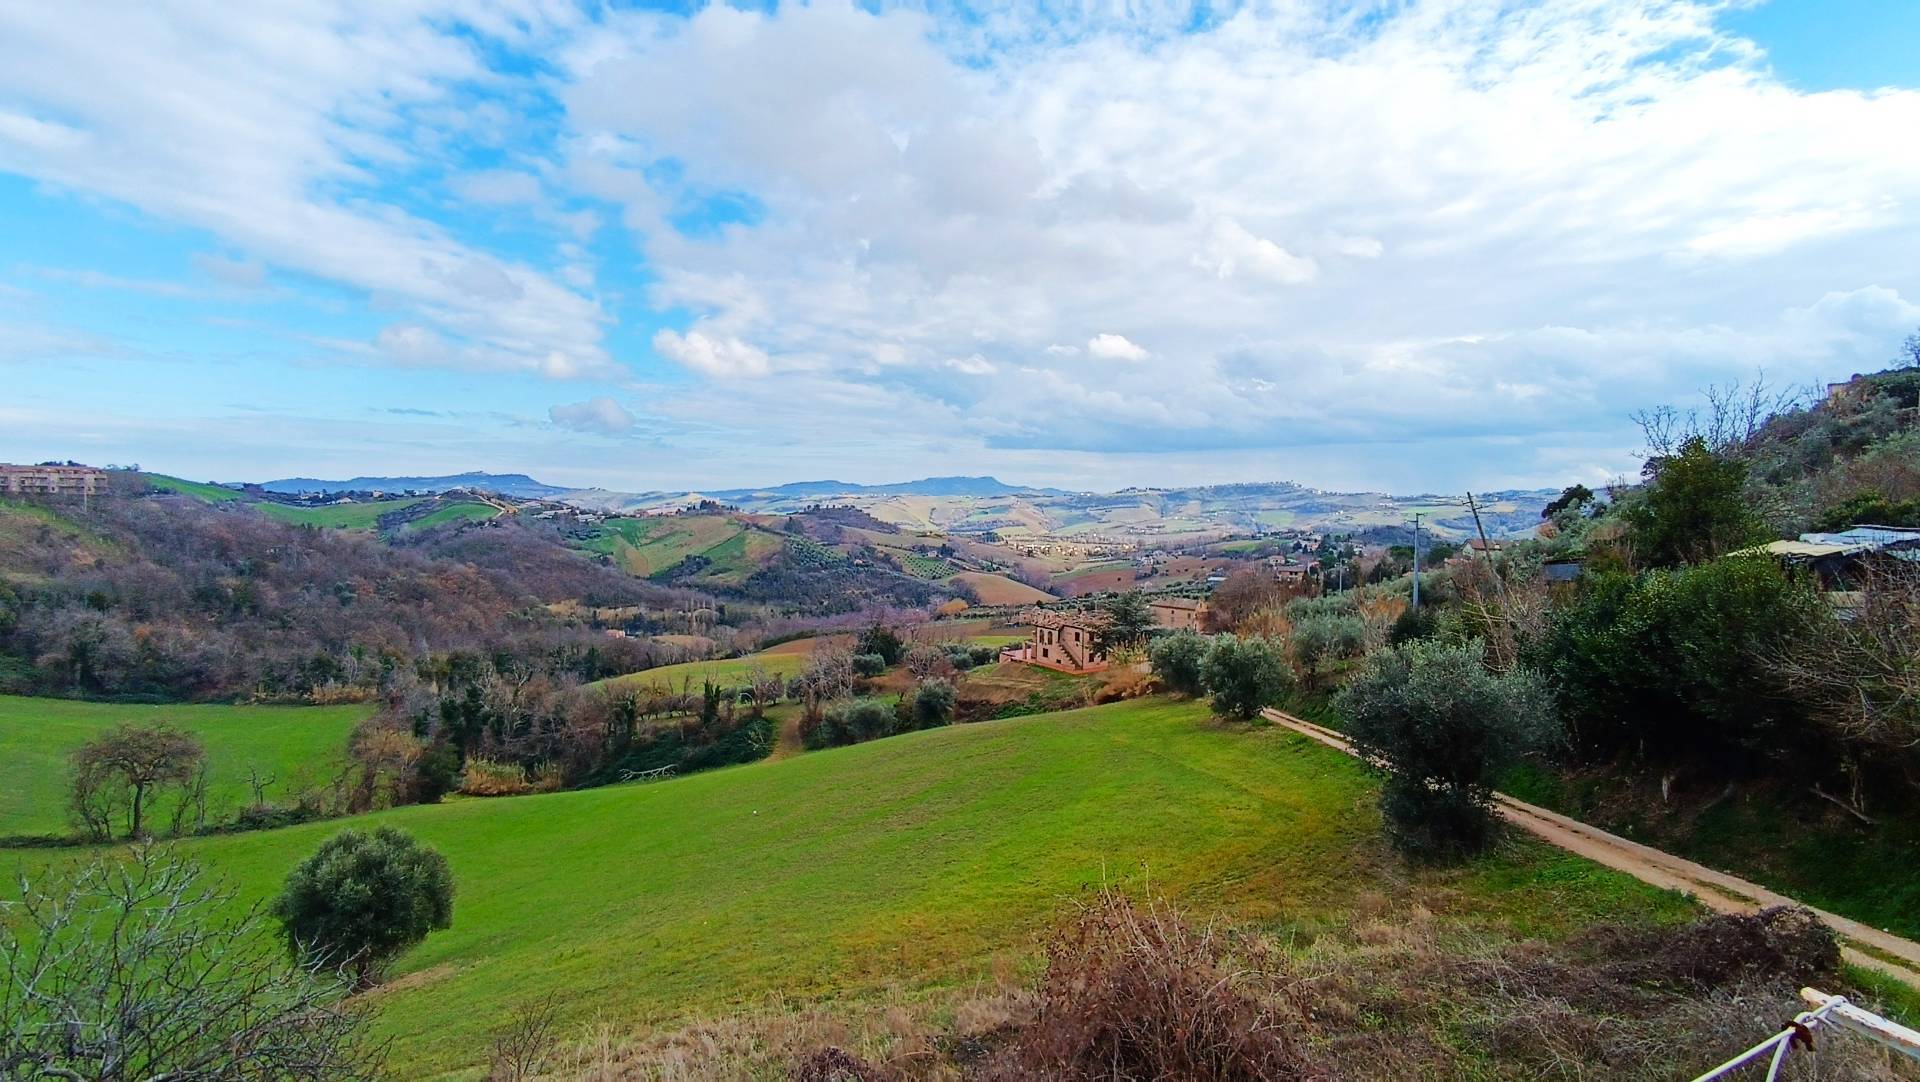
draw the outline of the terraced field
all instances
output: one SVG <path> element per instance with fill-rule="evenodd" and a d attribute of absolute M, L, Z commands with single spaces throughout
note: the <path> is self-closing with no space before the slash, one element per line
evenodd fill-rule
<path fill-rule="evenodd" d="M 747 528 L 724 515 L 675 515 L 611 519 L 601 525 L 599 535 L 586 543 L 588 549 L 611 556 L 620 567 L 637 576 L 649 577 L 679 566 L 689 557 L 703 555 L 740 536 Z"/>

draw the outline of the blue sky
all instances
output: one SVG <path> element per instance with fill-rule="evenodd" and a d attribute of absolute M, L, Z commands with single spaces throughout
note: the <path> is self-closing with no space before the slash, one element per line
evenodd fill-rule
<path fill-rule="evenodd" d="M 1605 481 L 1635 468 L 1629 411 L 1762 370 L 1795 386 L 1880 366 L 1920 320 L 1920 147 L 1920 5 L 1879 0 L 1718 5 L 1671 0 L 1281 4 L 1255 11 L 1150 4 L 1123 21 L 1017 7 L 586 7 L 505 0 L 312 3 L 129 5 L 112 17 L 53 4 L 0 8 L 0 461 L 76 457 L 216 479 L 495 470 L 629 490 L 976 472 L 1074 488 L 1286 478 L 1331 488 L 1473 489 Z"/>

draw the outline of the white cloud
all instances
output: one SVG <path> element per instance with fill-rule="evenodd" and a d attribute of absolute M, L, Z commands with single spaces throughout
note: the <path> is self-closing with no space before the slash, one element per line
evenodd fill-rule
<path fill-rule="evenodd" d="M 652 339 L 655 350 L 673 361 L 704 374 L 720 378 L 754 377 L 765 375 L 772 370 L 767 354 L 733 336 L 708 334 L 699 330 L 690 330 L 684 334 L 664 328 Z"/>
<path fill-rule="evenodd" d="M 193 255 L 191 259 L 192 265 L 202 273 L 225 285 L 241 289 L 259 289 L 265 284 L 266 272 L 264 266 L 257 261 L 231 258 L 213 253 L 200 252 Z"/>
<path fill-rule="evenodd" d="M 629 431 L 636 425 L 636 417 L 610 397 L 599 396 L 580 402 L 553 406 L 549 410 L 549 417 L 553 424 L 578 431 L 593 432 L 608 435 L 620 435 Z"/>
<path fill-rule="evenodd" d="M 964 358 L 950 358 L 944 362 L 947 367 L 966 375 L 975 376 L 989 376 L 995 374 L 999 368 L 977 353 Z"/>
<path fill-rule="evenodd" d="M 510 170 L 489 170 L 457 176 L 450 183 L 451 190 L 464 201 L 483 206 L 508 206 L 537 204 L 542 200 L 543 192 L 539 179 L 527 173 Z"/>
<path fill-rule="evenodd" d="M 693 311 L 725 351 L 663 338 L 669 358 L 730 373 L 722 351 L 776 356 L 805 377 L 754 364 L 769 389 L 873 380 L 874 342 L 891 344 L 876 385 L 902 402 L 929 396 L 958 411 L 978 440 L 1147 451 L 1200 445 L 1293 446 L 1310 439 L 1373 441 L 1470 439 L 1519 431 L 1542 463 L 1595 462 L 1600 431 L 1630 440 L 1624 413 L 1766 365 L 1798 378 L 1860 364 L 1867 336 L 1810 332 L 1782 313 L 1867 287 L 1920 298 L 1910 239 L 1920 228 L 1920 147 L 1885 135 L 1920 126 L 1920 91 L 1800 93 L 1771 77 L 1754 48 L 1716 28 L 1717 6 L 1688 0 L 1545 0 L 1524 6 L 1431 0 L 1360 20 L 1311 7 L 1239 12 L 1197 33 L 1088 16 L 1059 27 L 1010 11 L 978 25 L 833 5 L 614 17 L 570 53 L 563 99 L 575 134 L 565 172 L 624 204 L 657 277 L 652 303 Z M 681 191 L 746 191 L 766 209 L 755 223 L 691 241 L 663 224 Z M 971 356 L 1022 373 L 1017 381 L 939 379 Z M 647 164 L 668 158 L 684 172 L 677 184 L 646 178 Z M 1081 355 L 1116 361 L 1091 381 Z M 1578 431 L 1578 452 L 1552 457 Z"/>
<path fill-rule="evenodd" d="M 461 108 L 468 86 L 493 80 L 476 40 L 535 49 L 578 18 L 563 7 L 487 0 L 423 0 L 373 5 L 317 0 L 308 5 L 120 5 L 104 20 L 97 9 L 55 4 L 10 5 L 0 10 L 0 168 L 62 188 L 122 202 L 161 219 L 210 232 L 239 254 L 351 287 L 461 345 L 441 353 L 448 363 L 542 372 L 554 350 L 569 356 L 572 370 L 617 373 L 601 342 L 603 315 L 595 301 L 535 268 L 474 249 L 442 229 L 379 200 L 383 172 L 418 165 L 470 131 L 485 111 Z"/>
<path fill-rule="evenodd" d="M 1150 355 L 1147 351 L 1122 335 L 1111 333 L 1098 333 L 1087 342 L 1086 350 L 1090 355 L 1101 359 L 1134 362 L 1145 361 Z"/>
<path fill-rule="evenodd" d="M 1232 219 L 1222 218 L 1215 221 L 1203 249 L 1193 256 L 1194 265 L 1222 279 L 1243 276 L 1283 285 L 1292 285 L 1312 281 L 1320 270 L 1313 259 L 1297 256 L 1270 240 L 1253 234 Z"/>
<path fill-rule="evenodd" d="M 746 458 L 807 441 L 825 473 L 879 434 L 989 461 L 1070 461 L 1090 470 L 1111 450 L 1143 464 L 1148 453 L 1281 475 L 1312 455 L 1350 467 L 1425 471 L 1586 469 L 1612 461 L 1629 409 L 1766 367 L 1783 378 L 1811 380 L 1871 367 L 1919 320 L 1920 144 L 1888 135 L 1920 128 L 1920 91 L 1803 92 L 1772 77 L 1755 49 L 1718 28 L 1719 4 L 1685 0 L 1426 0 L 1347 13 L 1319 3 L 1240 11 L 1193 25 L 1175 8 L 1043 17 L 1010 8 L 973 20 L 885 5 L 705 6 L 692 16 L 487 0 L 411 0 L 372 6 L 311 0 L 311 7 L 130 6 L 111 21 L 55 4 L 0 10 L 0 166 L 52 189 L 132 205 L 245 262 L 233 276 L 319 277 L 361 292 L 385 331 L 321 345 L 358 361 L 561 378 L 632 378 L 604 344 L 616 318 L 684 325 L 652 336 L 659 361 L 687 369 L 646 392 L 725 453 Z M 644 286 L 595 281 L 602 219 L 631 231 Z M 444 176 L 467 233 L 434 225 L 393 192 L 418 176 Z M 497 43 L 549 59 L 538 80 L 485 66 Z M 750 207 L 719 228 L 678 230 L 709 206 Z M 524 254 L 527 222 L 552 234 L 552 256 Z M 1513 441 L 1484 465 L 1491 434 Z M 524 104 L 550 93 L 562 116 Z"/>

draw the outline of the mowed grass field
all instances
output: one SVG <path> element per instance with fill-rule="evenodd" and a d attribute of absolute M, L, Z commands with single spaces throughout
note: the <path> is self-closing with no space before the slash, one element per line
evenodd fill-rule
<path fill-rule="evenodd" d="M 371 502 L 305 507 L 263 501 L 250 506 L 274 519 L 291 524 L 340 529 L 375 529 L 381 516 L 422 503 L 424 498 L 404 498 Z"/>
<path fill-rule="evenodd" d="M 191 496 L 206 502 L 215 503 L 231 502 L 242 498 L 242 492 L 210 483 L 191 481 L 166 475 L 146 474 L 145 478 L 154 489 Z"/>
<path fill-rule="evenodd" d="M 805 669 L 809 650 L 776 647 L 744 657 L 688 662 L 664 666 L 594 682 L 590 686 L 611 690 L 634 690 L 645 687 L 658 687 L 677 691 L 684 682 L 697 690 L 707 680 L 723 685 L 744 685 L 756 671 L 772 676 L 788 677 Z"/>
<path fill-rule="evenodd" d="M 479 1077 L 489 1031 L 517 1006 L 555 995 L 567 1026 L 601 1022 L 617 1032 L 783 1002 L 925 994 L 962 988 L 1004 964 L 1034 975 L 1048 930 L 1102 884 L 1168 897 L 1194 915 L 1219 916 L 1305 933 L 1349 915 L 1363 894 L 1371 906 L 1423 904 L 1450 922 L 1551 936 L 1597 920 L 1679 919 L 1690 904 L 1571 857 L 1521 842 L 1464 871 L 1415 873 L 1387 854 L 1379 835 L 1373 783 L 1350 758 L 1282 730 L 1221 727 L 1198 704 L 1145 700 L 1062 713 L 940 729 L 653 783 L 539 796 L 405 808 L 348 821 L 196 840 L 182 848 L 232 880 L 243 903 L 270 897 L 295 863 L 344 826 L 396 825 L 446 854 L 459 886 L 452 926 L 405 955 L 379 1000 L 396 1078 Z M 31 869 L 70 858 L 37 851 L 11 854 Z"/>
<path fill-rule="evenodd" d="M 209 805 L 233 810 L 248 796 L 249 767 L 278 777 L 270 792 L 279 796 L 303 770 L 315 784 L 324 781 L 344 759 L 347 737 L 355 725 L 372 712 L 372 706 L 302 707 L 201 705 L 120 705 L 0 695 L 0 835 L 62 834 L 71 830 L 65 807 L 69 754 L 81 744 L 123 722 L 170 724 L 198 735 L 208 751 Z"/>

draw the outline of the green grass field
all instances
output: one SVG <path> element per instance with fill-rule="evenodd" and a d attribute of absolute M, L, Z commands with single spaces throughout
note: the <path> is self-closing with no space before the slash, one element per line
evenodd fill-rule
<path fill-rule="evenodd" d="M 1679 919 L 1689 904 L 1572 857 L 1518 841 L 1463 871 L 1411 871 L 1387 854 L 1379 835 L 1373 784 L 1349 758 L 1282 730 L 1224 728 L 1196 704 L 1146 700 L 1057 714 L 940 729 L 661 782 L 550 795 L 399 809 L 360 819 L 190 841 L 184 849 L 233 881 L 243 903 L 272 896 L 292 865 L 344 826 L 397 825 L 447 854 L 459 886 L 453 924 L 405 956 L 379 1001 L 396 1077 L 478 1077 L 488 1033 L 516 1006 L 556 995 L 566 1024 L 649 1025 L 773 1003 L 935 992 L 986 978 L 997 960 L 1034 974 L 1046 932 L 1076 900 L 1105 884 L 1163 895 L 1190 911 L 1305 933 L 1346 916 L 1360 891 L 1402 906 L 1419 903 L 1464 926 L 1552 936 L 1595 920 Z M 68 858 L 34 850 L 13 855 L 29 868 Z"/>
<path fill-rule="evenodd" d="M 224 503 L 242 499 L 242 494 L 238 491 L 214 484 L 190 481 L 165 475 L 143 474 L 144 478 L 157 490 L 176 493 L 193 497 L 209 503 Z"/>
<path fill-rule="evenodd" d="M 491 505 L 477 502 L 458 502 L 442 507 L 404 524 L 403 530 L 423 530 L 455 523 L 486 521 L 495 517 L 501 512 Z"/>
<path fill-rule="evenodd" d="M 598 681 L 589 686 L 618 690 L 655 686 L 677 690 L 684 680 L 696 689 L 707 679 L 722 684 L 744 684 L 756 670 L 784 678 L 799 672 L 806 666 L 807 656 L 804 652 L 774 651 L 735 658 L 679 663 Z"/>
<path fill-rule="evenodd" d="M 255 509 L 272 518 L 289 524 L 342 529 L 372 529 L 376 527 L 381 516 L 419 504 L 423 498 L 404 498 L 394 500 L 309 507 L 267 502 L 252 504 Z"/>
<path fill-rule="evenodd" d="M 372 713 L 370 706 L 310 707 L 195 705 L 162 706 L 101 704 L 52 699 L 0 696 L 0 836 L 66 833 L 70 828 L 65 808 L 68 754 L 93 736 L 123 722 L 171 724 L 199 735 L 208 750 L 211 806 L 233 811 L 248 795 L 249 766 L 279 777 L 273 792 L 283 792 L 302 770 L 321 783 L 344 757 L 347 736 L 357 722 Z"/>

